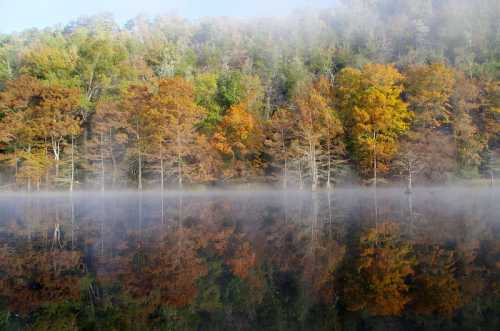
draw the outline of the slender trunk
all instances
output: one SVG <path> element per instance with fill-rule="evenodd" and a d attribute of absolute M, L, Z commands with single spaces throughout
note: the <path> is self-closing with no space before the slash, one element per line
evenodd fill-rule
<path fill-rule="evenodd" d="M 49 188 L 49 170 L 48 167 L 45 173 L 46 190 L 50 189 Z M 44 138 L 45 154 L 45 158 L 47 162 L 49 157 L 48 154 L 48 149 L 47 140 L 48 139 Z"/>
<path fill-rule="evenodd" d="M 138 164 L 138 190 L 141 191 L 142 191 L 143 188 L 142 183 L 142 154 L 140 149 L 139 147 Z"/>
<path fill-rule="evenodd" d="M 318 237 L 318 231 L 319 225 L 318 227 L 319 206 L 319 200 L 317 194 L 318 193 L 313 192 L 312 199 L 313 208 L 312 209 L 311 230 L 311 236 L 312 244 L 311 249 L 315 248 Z"/>
<path fill-rule="evenodd" d="M 286 150 L 284 133 L 284 129 L 282 127 L 281 131 L 282 149 L 282 151 L 284 156 L 284 160 L 283 179 L 283 189 L 285 190 L 287 189 L 288 181 L 287 161 L 287 154 Z"/>
<path fill-rule="evenodd" d="M 71 170 L 70 187 L 69 189 L 71 193 L 73 191 L 74 183 L 75 164 L 74 157 L 74 150 L 75 140 L 73 135 L 71 138 Z"/>
<path fill-rule="evenodd" d="M 328 206 L 328 211 L 329 229 L 330 234 L 332 230 L 333 217 L 332 208 L 332 204 L 331 191 L 329 191 L 327 192 Z"/>
<path fill-rule="evenodd" d="M 57 178 L 59 175 L 59 170 L 60 152 L 60 141 L 55 138 L 56 137 L 51 137 L 52 147 L 54 155 L 55 163 L 55 177 Z"/>
<path fill-rule="evenodd" d="M 376 142 L 376 133 L 374 130 L 373 135 L 374 140 L 373 145 L 373 172 L 374 198 L 374 204 L 375 222 L 377 228 L 378 226 L 378 206 L 377 185 L 377 163 Z"/>
<path fill-rule="evenodd" d="M 414 215 L 413 210 L 413 196 L 412 192 L 408 192 L 410 193 L 407 196 L 408 201 L 409 217 L 409 233 L 412 234 L 413 226 Z"/>
<path fill-rule="evenodd" d="M 315 146 L 314 142 L 311 139 L 309 142 L 310 163 L 312 181 L 312 185 L 311 187 L 312 191 L 316 191 L 318 184 L 318 177 L 316 161 L 316 157 Z"/>
<path fill-rule="evenodd" d="M 412 173 L 411 169 L 409 169 L 408 176 L 408 185 L 407 189 L 408 193 L 411 193 L 412 191 Z"/>
<path fill-rule="evenodd" d="M 17 152 L 17 148 L 15 145 L 14 149 L 14 153 L 15 165 L 15 176 L 17 179 L 18 171 L 18 163 Z"/>
<path fill-rule="evenodd" d="M 104 136 L 101 132 L 100 137 L 100 149 L 101 169 L 101 191 L 104 192 L 105 190 L 105 166 L 104 147 Z"/>
<path fill-rule="evenodd" d="M 329 192 L 331 189 L 331 144 L 329 139 L 327 146 L 327 155 L 328 159 L 327 164 L 327 181 L 326 185 Z"/>
<path fill-rule="evenodd" d="M 27 190 L 29 192 L 31 192 L 31 173 L 29 174 L 28 175 Z M 31 145 L 29 145 L 28 148 L 28 153 L 31 154 Z"/>
<path fill-rule="evenodd" d="M 117 170 L 117 164 L 115 155 L 114 155 L 112 134 L 112 130 L 110 127 L 109 139 L 109 143 L 110 155 L 112 163 L 112 169 L 113 167 L 112 174 L 112 189 L 114 189 L 116 184 Z"/>
<path fill-rule="evenodd" d="M 165 221 L 165 213 L 164 196 L 164 190 L 162 190 L 161 193 L 161 224 L 164 225 Z"/>
<path fill-rule="evenodd" d="M 137 120 L 136 125 L 136 136 L 137 140 L 138 156 L 138 191 L 142 191 L 142 162 L 141 137 L 139 134 L 139 124 Z"/>
<path fill-rule="evenodd" d="M 74 232 L 75 226 L 75 210 L 74 203 L 73 194 L 71 191 L 70 195 L 70 199 L 71 215 L 71 243 L 72 251 L 74 248 L 74 240 L 75 230 Z"/>
<path fill-rule="evenodd" d="M 302 161 L 303 160 L 299 159 L 299 189 L 302 190 L 303 190 L 304 186 L 303 182 L 302 165 Z"/>
<path fill-rule="evenodd" d="M 182 174 L 182 160 L 180 146 L 181 148 L 180 135 L 180 134 L 177 130 L 177 151 L 178 151 L 177 155 L 178 173 L 178 177 L 179 189 L 183 190 L 182 189 L 183 187 Z"/>
<path fill-rule="evenodd" d="M 377 187 L 377 162 L 376 143 L 376 133 L 374 130 L 373 135 L 374 140 L 373 145 L 373 183 L 375 190 Z"/>
<path fill-rule="evenodd" d="M 105 202 L 104 191 L 102 191 L 101 194 L 101 208 L 100 227 L 100 256 L 104 256 L 104 222 L 106 213 L 105 210 Z"/>
<path fill-rule="evenodd" d="M 164 168 L 163 151 L 163 146 L 164 145 L 160 144 L 160 173 L 161 189 L 162 195 L 164 191 Z"/>

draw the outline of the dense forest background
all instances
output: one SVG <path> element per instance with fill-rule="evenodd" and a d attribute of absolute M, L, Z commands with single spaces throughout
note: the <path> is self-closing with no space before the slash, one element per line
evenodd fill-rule
<path fill-rule="evenodd" d="M 172 16 L 136 17 L 121 27 L 106 15 L 82 18 L 67 25 L 0 36 L 0 188 L 11 190 L 99 188 L 104 190 L 129 187 L 144 188 L 179 188 L 203 184 L 268 183 L 286 188 L 320 188 L 342 183 L 376 183 L 404 181 L 407 185 L 454 182 L 464 179 L 493 180 L 500 172 L 500 5 L 497 0 L 344 0 L 328 10 L 301 10 L 285 18 L 239 19 L 213 18 L 191 21 Z"/>

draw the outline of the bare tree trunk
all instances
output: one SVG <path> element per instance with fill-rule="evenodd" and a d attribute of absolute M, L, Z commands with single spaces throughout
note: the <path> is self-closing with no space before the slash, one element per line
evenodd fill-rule
<path fill-rule="evenodd" d="M 316 160 L 316 156 L 315 145 L 311 138 L 307 140 L 309 140 L 309 164 L 311 176 L 311 188 L 312 192 L 317 190 L 318 182 L 318 177 Z"/>
<path fill-rule="evenodd" d="M 140 149 L 139 147 L 138 162 L 138 190 L 141 191 L 142 191 L 143 186 L 142 185 L 142 154 Z"/>
<path fill-rule="evenodd" d="M 282 152 L 284 156 L 284 160 L 283 179 L 283 189 L 286 190 L 288 185 L 288 178 L 287 159 L 287 154 L 286 150 L 284 133 L 284 129 L 282 127 L 281 132 L 282 148 Z"/>
<path fill-rule="evenodd" d="M 139 123 L 137 120 L 136 125 L 136 137 L 137 141 L 138 157 L 138 191 L 142 191 L 143 186 L 142 185 L 142 154 L 141 137 L 139 133 Z"/>
<path fill-rule="evenodd" d="M 328 159 L 327 164 L 327 184 L 326 182 L 327 190 L 330 191 L 331 189 L 331 144 L 330 140 L 328 140 L 327 149 L 327 155 Z"/>
<path fill-rule="evenodd" d="M 164 168 L 163 151 L 163 146 L 164 145 L 160 144 L 160 172 L 161 190 L 162 194 L 164 191 Z"/>
<path fill-rule="evenodd" d="M 302 161 L 303 160 L 299 159 L 299 189 L 302 190 L 303 190 L 304 186 L 302 170 Z"/>
<path fill-rule="evenodd" d="M 374 130 L 373 135 L 374 140 L 373 145 L 373 183 L 375 190 L 377 187 L 377 161 L 376 142 L 376 133 Z"/>
<path fill-rule="evenodd" d="M 111 157 L 113 170 L 112 171 L 112 189 L 114 189 L 116 185 L 117 169 L 117 165 L 116 158 L 114 154 L 113 145 L 112 133 L 112 129 L 110 128 L 109 138 L 109 142 L 110 156 Z"/>
<path fill-rule="evenodd" d="M 15 145 L 14 149 L 14 153 L 15 165 L 15 176 L 17 179 L 18 171 L 18 163 L 17 152 L 17 148 Z"/>
<path fill-rule="evenodd" d="M 412 192 L 412 175 L 413 171 L 410 169 L 409 168 L 408 177 L 408 183 L 407 192 L 411 194 Z"/>
<path fill-rule="evenodd" d="M 55 177 L 56 179 L 59 175 L 59 170 L 60 152 L 60 141 L 59 141 L 54 137 L 51 138 L 52 142 L 52 146 L 54 155 L 55 163 Z"/>
<path fill-rule="evenodd" d="M 73 190 L 74 182 L 75 164 L 74 155 L 74 151 L 75 143 L 74 142 L 75 140 L 73 135 L 71 138 L 71 170 L 70 187 L 69 189 L 71 193 Z"/>
<path fill-rule="evenodd" d="M 74 201 L 72 191 L 70 194 L 70 199 L 71 217 L 71 243 L 72 251 L 74 248 L 74 240 L 75 230 L 74 232 L 75 226 L 75 212 Z"/>
<path fill-rule="evenodd" d="M 377 136 L 376 138 L 376 133 L 374 130 L 373 135 L 374 140 L 373 145 L 374 145 L 373 150 L 373 172 L 374 198 L 374 204 L 375 222 L 377 228 L 378 226 L 378 206 L 377 185 L 377 159 L 376 146 L 376 142 Z"/>
<path fill-rule="evenodd" d="M 179 189 L 183 190 L 182 189 L 183 187 L 182 172 L 182 160 L 180 146 L 181 148 L 180 138 L 180 134 L 181 133 L 177 132 L 177 149 L 178 153 L 177 157 L 178 161 L 178 177 Z"/>
<path fill-rule="evenodd" d="M 100 137 L 100 149 L 101 169 L 101 191 L 104 192 L 105 190 L 105 167 L 104 148 L 104 136 L 101 132 Z"/>
<path fill-rule="evenodd" d="M 29 174 L 27 186 L 27 191 L 30 192 L 31 192 L 31 174 Z M 31 153 L 31 145 L 29 145 L 28 148 L 28 153 L 32 154 Z"/>

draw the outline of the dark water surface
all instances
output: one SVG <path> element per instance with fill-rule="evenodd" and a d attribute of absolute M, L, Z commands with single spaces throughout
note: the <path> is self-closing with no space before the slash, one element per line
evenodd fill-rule
<path fill-rule="evenodd" d="M 157 193 L 115 193 L 85 192 L 70 194 L 0 194 L 0 330 L 390 330 L 500 330 L 500 191 L 489 189 L 440 189 L 417 190 L 410 196 L 399 190 L 379 190 L 376 195 L 370 190 L 338 190 L 333 193 L 273 192 Z"/>

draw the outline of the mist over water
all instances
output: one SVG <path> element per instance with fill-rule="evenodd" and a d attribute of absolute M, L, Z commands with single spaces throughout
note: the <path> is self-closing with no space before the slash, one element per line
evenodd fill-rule
<path fill-rule="evenodd" d="M 0 307 L 4 324 L 13 329 L 36 325 L 55 330 L 67 322 L 80 328 L 161 329 L 275 329 L 279 324 L 291 330 L 372 329 L 376 327 L 407 330 L 458 329 L 466 329 L 468 325 L 482 325 L 484 330 L 495 330 L 499 327 L 500 305 L 500 221 L 499 190 L 495 188 L 436 187 L 415 189 L 411 195 L 400 189 L 378 189 L 347 188 L 326 192 L 254 190 L 250 191 L 176 192 L 99 192 L 0 194 Z"/>

